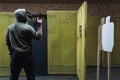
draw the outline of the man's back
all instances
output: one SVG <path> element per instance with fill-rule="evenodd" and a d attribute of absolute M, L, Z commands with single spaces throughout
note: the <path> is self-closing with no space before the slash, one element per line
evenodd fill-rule
<path fill-rule="evenodd" d="M 35 33 L 34 29 L 29 25 L 27 24 L 16 22 L 17 23 L 13 23 L 13 24 L 9 26 L 8 31 L 9 38 L 11 43 L 11 45 L 14 50 L 14 51 L 18 52 L 22 52 L 29 51 L 30 50 L 32 46 L 31 45 L 31 41 Z"/>

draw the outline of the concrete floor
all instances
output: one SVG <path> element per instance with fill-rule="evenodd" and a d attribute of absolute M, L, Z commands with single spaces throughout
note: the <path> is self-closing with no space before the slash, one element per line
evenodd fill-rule
<path fill-rule="evenodd" d="M 96 67 L 88 67 L 87 70 L 87 80 L 96 80 Z M 111 80 L 120 80 L 120 67 L 114 67 L 112 68 L 111 69 Z M 100 80 L 107 80 L 107 68 L 106 67 L 102 67 L 101 69 L 100 67 Z"/>
<path fill-rule="evenodd" d="M 75 75 L 51 75 L 49 76 L 38 76 L 37 75 L 36 80 L 78 80 L 77 76 Z M 96 67 L 88 67 L 87 70 L 87 80 L 96 80 Z M 111 80 L 120 80 L 120 68 L 112 68 L 111 71 L 112 77 L 111 75 Z M 105 68 L 101 68 L 100 75 L 100 80 L 107 80 L 107 68 L 103 67 Z M 9 80 L 9 77 L 0 77 L 0 80 Z M 19 80 L 27 80 L 26 77 L 20 77 Z"/>
<path fill-rule="evenodd" d="M 69 76 L 40 76 L 36 77 L 36 80 L 78 80 L 76 76 L 71 76 L 73 75 Z M 9 77 L 0 77 L 0 80 L 9 80 Z M 19 80 L 27 80 L 26 77 L 20 77 Z"/>

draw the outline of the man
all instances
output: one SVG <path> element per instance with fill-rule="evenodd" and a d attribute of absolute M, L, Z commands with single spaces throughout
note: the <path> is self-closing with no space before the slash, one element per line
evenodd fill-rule
<path fill-rule="evenodd" d="M 16 22 L 12 24 L 8 27 L 8 29 L 6 37 L 6 43 L 9 51 L 9 55 L 11 55 L 11 63 L 10 67 L 11 69 L 11 73 L 10 80 L 18 80 L 21 69 L 24 68 L 27 78 L 27 80 L 35 80 L 34 64 L 34 63 L 31 51 L 32 47 L 31 43 L 32 39 L 32 38 L 39 39 L 41 38 L 42 34 L 42 21 L 41 19 L 37 19 L 38 27 L 38 31 L 35 31 L 30 25 L 26 24 L 27 20 L 26 11 L 25 9 L 16 9 L 14 13 L 16 18 Z"/>

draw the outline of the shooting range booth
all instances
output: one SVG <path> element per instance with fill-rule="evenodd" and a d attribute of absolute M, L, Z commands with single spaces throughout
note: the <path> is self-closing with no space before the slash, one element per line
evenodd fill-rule
<path fill-rule="evenodd" d="M 86 41 L 86 37 L 87 19 L 87 2 L 84 2 L 81 6 L 77 11 L 47 11 L 47 19 L 48 27 L 47 25 L 48 35 L 48 69 L 48 73 L 51 74 L 77 74 L 79 79 L 80 80 L 85 80 L 86 74 Z"/>
<path fill-rule="evenodd" d="M 89 3 L 88 5 L 86 1 L 82 4 L 81 4 L 79 9 L 74 11 L 62 11 L 58 10 L 56 11 L 51 10 L 47 11 L 47 17 L 44 24 L 45 26 L 43 30 L 43 35 L 44 35 L 40 42 L 35 40 L 33 40 L 33 45 L 34 49 L 32 50 L 36 53 L 34 55 L 36 63 L 36 74 L 39 75 L 58 74 L 74 74 L 78 76 L 79 80 L 86 80 L 87 76 L 87 67 L 90 66 L 97 66 L 97 50 L 98 28 L 101 23 L 101 17 L 89 17 L 88 13 L 89 7 Z M 15 17 L 13 17 L 13 12 L 0 12 L 0 76 L 9 76 L 10 74 L 9 66 L 10 62 L 10 58 L 8 54 L 7 55 L 8 51 L 5 42 L 5 37 L 8 26 L 9 25 L 15 21 Z M 119 47 L 120 39 L 119 35 L 120 33 L 119 29 L 120 23 L 120 18 L 112 18 L 113 23 L 114 21 L 115 27 L 115 39 L 114 46 L 112 54 L 112 59 L 111 66 L 116 67 L 120 67 L 120 61 L 119 63 L 120 57 L 120 51 Z M 101 67 L 106 67 L 107 65 L 107 57 L 105 52 L 102 52 L 101 63 Z M 30 21 L 32 22 L 29 22 L 30 25 L 34 25 L 34 21 Z M 24 72 L 22 72 L 21 75 L 24 75 Z"/>
<path fill-rule="evenodd" d="M 58 11 L 60 10 L 54 11 L 52 10 L 47 12 L 47 27 L 48 37 L 47 35 L 48 43 L 48 74 L 77 74 L 79 80 L 86 80 L 87 78 L 87 74 L 89 67 L 96 67 L 97 65 L 97 54 L 98 32 L 98 28 L 101 23 L 101 18 L 103 17 L 94 17 L 89 16 L 89 4 L 85 1 L 80 7 L 78 10 L 74 11 Z M 112 57 L 111 64 L 112 67 L 120 67 L 119 56 L 120 58 L 119 47 L 120 39 L 118 35 L 120 34 L 119 28 L 120 24 L 120 18 L 111 17 L 111 21 L 113 21 L 115 25 L 114 31 L 115 33 L 114 39 L 115 38 L 114 42 L 114 46 L 113 50 L 111 54 Z M 100 58 L 101 64 L 100 62 L 100 67 L 107 67 L 107 52 L 100 52 L 102 53 Z"/>
<path fill-rule="evenodd" d="M 44 18 L 42 26 L 43 26 L 43 34 L 41 39 L 39 40 L 37 40 L 33 39 L 32 42 L 32 53 L 34 53 L 33 55 L 35 62 L 35 72 L 37 76 L 44 76 L 48 74 L 47 71 L 47 16 L 44 14 L 35 14 L 33 18 L 34 19 L 29 19 L 28 22 L 29 26 L 30 24 L 35 30 L 39 29 L 37 27 L 36 20 L 36 16 L 42 18 Z M 0 12 L 0 34 L 1 32 L 0 39 L 0 76 L 10 76 L 10 56 L 9 56 L 5 40 L 5 38 L 8 26 L 14 22 L 16 21 L 15 16 L 14 18 L 13 12 Z M 22 69 L 21 76 L 23 75 L 24 76 L 25 74 L 23 70 Z"/>
<path fill-rule="evenodd" d="M 77 68 L 79 69 L 78 71 L 79 75 L 83 80 L 85 77 L 85 69 L 86 71 L 84 56 L 85 58 L 85 52 L 81 49 L 84 49 L 85 45 L 84 39 L 85 41 L 85 35 L 83 30 L 85 30 L 85 22 L 83 22 L 87 20 L 86 12 L 87 4 L 86 1 L 83 5 L 83 7 L 82 9 L 81 7 L 79 11 L 57 11 L 59 12 L 53 11 L 54 12 L 48 11 L 47 14 L 47 19 L 45 24 L 43 25 L 47 25 L 43 31 L 43 35 L 45 34 L 45 39 L 48 42 L 41 42 L 44 41 L 43 39 L 39 42 L 40 41 L 33 40 L 33 50 L 36 63 L 36 73 L 37 75 L 58 74 L 76 74 L 77 71 L 76 70 Z M 8 51 L 5 42 L 6 30 L 7 32 L 8 25 L 9 25 L 14 22 L 15 22 L 15 17 L 13 16 L 13 12 L 0 12 L 0 32 L 4 35 L 0 35 L 0 76 L 9 76 L 10 74 L 10 67 L 9 69 L 10 62 L 10 58 L 8 54 L 7 55 Z M 81 18 L 81 17 L 83 18 L 82 22 L 79 22 L 77 28 L 77 16 Z M 35 25 L 34 21 L 29 21 L 28 23 L 34 27 L 35 29 L 36 27 L 32 25 Z M 77 54 L 78 56 L 78 60 L 76 57 L 76 52 L 81 53 L 81 54 Z M 23 70 L 21 74 L 21 75 L 25 75 Z M 77 42 L 79 43 L 78 48 L 77 46 Z M 79 35 L 77 37 L 77 33 L 81 35 Z M 45 47 L 44 44 L 47 44 Z M 78 65 L 79 67 L 77 67 L 75 66 Z M 77 12 L 79 13 L 81 14 L 77 14 Z M 82 35 L 79 33 L 83 33 Z M 76 49 L 79 48 L 80 46 L 80 49 Z M 79 39 L 78 40 L 78 41 L 75 40 Z M 43 72 L 42 73 L 42 74 L 39 73 Z M 77 30 L 78 27 L 78 32 Z M 44 51 L 42 50 L 45 49 Z M 76 61 L 79 60 L 78 62 Z M 86 9 L 83 9 L 84 8 Z M 41 60 L 42 59 L 44 60 Z"/>

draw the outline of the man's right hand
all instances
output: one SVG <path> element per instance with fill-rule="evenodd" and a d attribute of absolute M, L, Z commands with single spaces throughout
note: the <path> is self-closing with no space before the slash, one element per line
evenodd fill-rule
<path fill-rule="evenodd" d="M 42 19 L 37 18 L 38 31 L 38 32 L 42 37 Z"/>
<path fill-rule="evenodd" d="M 37 18 L 37 24 L 39 28 L 42 28 L 42 19 Z"/>

